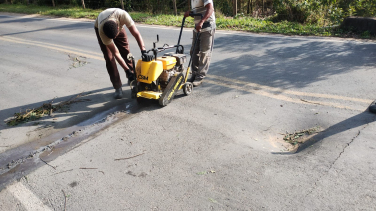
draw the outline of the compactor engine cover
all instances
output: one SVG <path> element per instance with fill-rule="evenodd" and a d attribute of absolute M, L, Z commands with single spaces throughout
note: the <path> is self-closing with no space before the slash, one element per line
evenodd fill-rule
<path fill-rule="evenodd" d="M 158 79 L 158 78 L 164 70 L 168 70 L 172 69 L 175 65 L 176 63 L 176 59 L 175 57 L 167 56 L 162 56 L 164 57 L 160 57 L 155 61 L 142 61 L 142 59 L 138 60 L 136 67 L 137 78 L 139 82 L 147 83 L 150 84 L 154 81 Z"/>

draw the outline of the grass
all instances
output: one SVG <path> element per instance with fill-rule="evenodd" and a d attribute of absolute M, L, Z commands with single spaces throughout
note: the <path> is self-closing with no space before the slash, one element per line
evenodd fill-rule
<path fill-rule="evenodd" d="M 235 18 L 219 15 L 216 20 L 217 29 L 242 31 L 260 33 L 272 33 L 290 35 L 319 36 L 350 37 L 358 38 L 375 39 L 375 38 L 366 33 L 356 34 L 348 31 L 344 31 L 337 26 L 324 26 L 317 24 L 302 24 L 288 21 L 276 22 L 266 19 L 261 19 L 249 17 L 239 17 Z M 27 14 L 36 14 L 48 16 L 53 16 L 73 18 L 80 18 L 95 19 L 102 9 L 83 9 L 79 7 L 67 6 L 50 7 L 33 5 L 9 4 L 0 4 L 0 12 L 7 12 Z M 155 25 L 180 26 L 183 18 L 182 14 L 177 16 L 165 14 L 161 15 L 157 15 L 139 12 L 129 12 L 135 22 Z M 186 27 L 193 27 L 193 21 L 191 17 L 186 20 Z"/>

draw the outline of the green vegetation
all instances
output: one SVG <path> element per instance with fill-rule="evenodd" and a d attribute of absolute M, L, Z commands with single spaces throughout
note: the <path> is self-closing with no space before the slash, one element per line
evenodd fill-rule
<path fill-rule="evenodd" d="M 307 16 L 303 21 L 285 20 L 277 15 L 273 15 L 266 18 L 256 18 L 241 14 L 240 14 L 235 17 L 226 17 L 220 11 L 216 13 L 217 29 L 228 30 L 234 30 L 261 33 L 274 33 L 290 35 L 303 35 L 326 36 L 349 37 L 375 39 L 369 33 L 365 32 L 357 34 L 339 28 L 338 22 L 330 22 L 329 20 L 321 19 L 317 16 Z M 54 7 L 44 6 L 39 6 L 35 4 L 28 5 L 18 4 L 0 4 L 0 12 L 7 12 L 29 14 L 37 14 L 42 15 L 75 18 L 82 18 L 95 19 L 102 9 L 86 9 L 76 6 L 63 5 Z M 182 14 L 176 16 L 171 14 L 155 14 L 144 12 L 130 12 L 131 16 L 136 22 L 155 25 L 180 26 L 183 17 Z M 188 17 L 186 24 L 187 27 L 193 27 L 193 20 Z M 298 14 L 296 11 L 294 14 Z"/>

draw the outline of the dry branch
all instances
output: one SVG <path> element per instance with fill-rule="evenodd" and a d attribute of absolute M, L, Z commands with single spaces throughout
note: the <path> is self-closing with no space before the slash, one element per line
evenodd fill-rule
<path fill-rule="evenodd" d="M 113 159 L 116 161 L 121 160 L 125 160 L 137 157 L 146 153 L 142 153 L 131 157 L 123 158 Z"/>
<path fill-rule="evenodd" d="M 65 200 L 64 205 L 64 211 L 66 211 L 66 207 L 67 197 L 63 189 L 62 191 L 64 195 Z"/>

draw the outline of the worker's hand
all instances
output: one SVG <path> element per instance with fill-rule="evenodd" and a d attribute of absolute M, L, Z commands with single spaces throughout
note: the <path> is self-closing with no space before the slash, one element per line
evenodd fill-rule
<path fill-rule="evenodd" d="M 141 53 L 142 61 L 152 61 L 154 57 L 153 55 L 146 54 L 148 53 L 144 50 L 142 50 Z"/>
<path fill-rule="evenodd" d="M 184 17 L 188 17 L 190 13 L 190 11 L 187 11 L 184 13 Z"/>
<path fill-rule="evenodd" d="M 198 32 L 202 29 L 203 23 L 201 20 L 200 22 L 195 25 L 195 28 Z"/>

